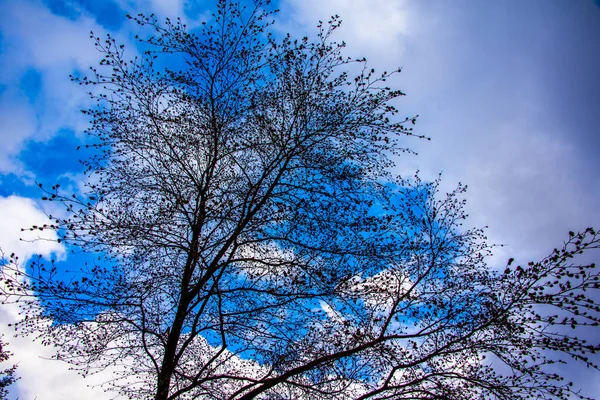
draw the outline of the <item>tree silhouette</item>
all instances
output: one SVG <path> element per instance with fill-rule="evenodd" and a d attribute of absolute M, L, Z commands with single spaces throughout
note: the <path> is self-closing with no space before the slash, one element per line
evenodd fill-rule
<path fill-rule="evenodd" d="M 0 399 L 7 399 L 9 386 L 15 383 L 17 379 L 19 379 L 16 375 L 17 364 L 13 364 L 13 365 L 0 371 Z M 6 349 L 7 343 L 0 339 L 0 362 L 4 363 L 9 360 L 12 353 Z"/>
<path fill-rule="evenodd" d="M 567 357 L 597 369 L 592 357 L 599 345 L 577 337 L 582 327 L 598 325 L 598 306 L 591 293 L 598 288 L 598 274 L 593 265 L 577 265 L 573 257 L 600 244 L 594 229 L 571 235 L 566 243 L 542 261 L 495 271 L 484 263 L 491 250 L 481 229 L 464 229 L 464 185 L 446 195 L 439 194 L 439 180 L 423 183 L 418 176 L 404 179 L 391 175 L 392 157 L 408 150 L 399 143 L 411 133 L 416 117 L 398 118 L 393 102 L 404 93 L 386 86 L 386 80 L 398 71 L 376 75 L 363 60 L 344 58 L 341 45 L 330 40 L 339 18 L 320 24 L 318 40 L 278 38 L 269 32 L 272 14 L 266 1 L 256 1 L 252 10 L 230 1 L 220 1 L 214 19 L 193 34 L 179 21 L 161 24 L 152 16 L 130 17 L 136 23 L 153 29 L 154 36 L 139 40 L 143 55 L 127 61 L 124 47 L 112 39 L 93 38 L 104 58 L 90 76 L 72 78 L 83 85 L 91 85 L 98 105 L 83 112 L 90 116 L 93 156 L 83 162 L 90 176 L 85 195 L 66 195 L 57 185 L 47 190 L 45 199 L 66 205 L 67 217 L 52 217 L 49 224 L 31 229 L 54 229 L 66 246 L 98 257 L 68 274 L 59 264 L 38 259 L 22 270 L 13 259 L 3 269 L 5 301 L 19 300 L 28 317 L 16 327 L 58 346 L 57 358 L 72 363 L 85 375 L 117 365 L 113 387 L 128 398 L 182 399 L 336 399 L 383 399 L 564 398 L 578 393 L 549 368 Z"/>

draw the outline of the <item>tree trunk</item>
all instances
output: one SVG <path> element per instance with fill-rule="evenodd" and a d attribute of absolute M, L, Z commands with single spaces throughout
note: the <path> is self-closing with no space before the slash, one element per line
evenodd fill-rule
<path fill-rule="evenodd" d="M 174 361 L 181 332 L 185 318 L 187 306 L 181 300 L 175 320 L 171 327 L 163 360 L 158 376 L 157 385 L 157 390 L 155 400 L 167 400 L 169 396 L 170 381 L 175 367 Z"/>

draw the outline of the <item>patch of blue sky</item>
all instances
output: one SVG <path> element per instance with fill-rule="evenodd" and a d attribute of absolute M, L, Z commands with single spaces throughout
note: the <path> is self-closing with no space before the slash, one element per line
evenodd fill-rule
<path fill-rule="evenodd" d="M 79 11 L 75 6 L 76 2 L 65 0 L 44 0 L 43 3 L 53 14 L 67 18 L 73 21 L 80 17 L 81 13 Z"/>
<path fill-rule="evenodd" d="M 42 89 L 42 81 L 43 77 L 40 71 L 33 68 L 30 68 L 25 71 L 21 77 L 20 81 L 19 86 L 24 95 L 28 98 L 31 103 L 35 103 L 41 93 Z"/>
<path fill-rule="evenodd" d="M 47 315 L 53 316 L 53 325 L 72 324 L 92 320 L 103 311 L 109 310 L 106 299 L 95 298 L 93 291 L 87 292 L 85 280 L 104 276 L 102 283 L 106 289 L 104 293 L 112 293 L 116 296 L 118 292 L 116 287 L 118 272 L 113 263 L 107 260 L 102 253 L 90 253 L 82 252 L 79 248 L 67 245 L 67 260 L 54 260 L 36 259 L 28 265 L 28 272 L 36 274 L 42 267 L 46 272 L 54 268 L 52 273 L 44 272 L 46 277 L 52 276 L 53 283 L 61 282 L 67 287 L 80 288 L 80 292 L 76 293 L 75 298 L 67 298 L 58 294 L 54 295 L 45 291 L 45 295 L 39 297 L 39 301 Z M 90 274 L 89 271 L 95 268 L 101 269 L 103 273 Z M 75 290 L 70 293 L 75 295 Z"/>
<path fill-rule="evenodd" d="M 245 315 L 238 317 L 234 315 L 228 316 L 225 312 L 225 320 L 231 324 L 226 333 L 226 340 L 227 348 L 242 359 L 253 360 L 262 365 L 267 365 L 273 362 L 270 351 L 271 347 L 293 346 L 304 339 L 310 332 L 309 324 L 315 324 L 319 321 L 325 322 L 331 318 L 323 311 L 318 298 L 299 298 L 293 301 L 285 301 L 284 307 L 278 309 L 277 313 L 259 313 L 259 322 L 253 329 L 256 337 L 247 337 L 248 332 L 243 329 L 239 331 L 240 335 L 231 327 L 238 323 L 242 326 L 247 325 L 248 321 Z M 224 344 L 218 324 L 201 332 L 202 337 L 212 346 L 218 348 Z M 256 293 L 252 300 L 254 304 L 270 304 L 273 300 L 269 295 Z M 222 306 L 224 310 L 237 301 L 224 297 Z M 257 341 L 262 342 L 263 346 L 253 347 Z M 218 310 L 211 310 L 214 315 L 218 315 Z M 306 319 L 307 312 L 311 314 L 310 320 Z M 264 340 L 269 346 L 264 346 Z M 293 352 L 293 347 L 288 350 Z"/>
<path fill-rule="evenodd" d="M 35 199 L 39 199 L 46 195 L 37 184 L 41 183 L 45 189 L 57 183 L 71 191 L 78 192 L 81 182 L 76 181 L 84 169 L 79 160 L 86 157 L 89 151 L 84 148 L 77 152 L 77 147 L 83 144 L 82 139 L 71 130 L 61 128 L 57 134 L 47 141 L 27 141 L 24 148 L 18 155 L 19 160 L 24 164 L 27 173 L 23 174 L 13 173 L 0 174 L 0 196 L 6 197 L 13 195 Z M 34 95 L 33 91 L 28 93 Z"/>
<path fill-rule="evenodd" d="M 126 12 L 115 2 L 111 0 L 44 0 L 44 3 L 53 14 L 67 18 L 74 21 L 80 18 L 83 12 L 87 13 L 93 17 L 97 23 L 108 30 L 115 31 L 120 29 L 126 20 Z"/>
<path fill-rule="evenodd" d="M 58 183 L 66 177 L 83 172 L 83 167 L 79 161 L 85 154 L 81 151 L 77 151 L 77 147 L 83 144 L 79 136 L 71 130 L 63 129 L 48 141 L 44 142 L 32 141 L 27 144 L 25 148 L 19 155 L 20 159 L 36 177 L 37 182 L 48 184 L 54 184 Z"/>
<path fill-rule="evenodd" d="M 8 174 L 0 174 L 0 196 L 5 197 L 9 196 L 14 195 L 22 196 L 32 198 L 36 198 L 40 197 L 41 193 L 39 187 L 32 182 L 26 182 L 19 176 L 13 173 Z"/>

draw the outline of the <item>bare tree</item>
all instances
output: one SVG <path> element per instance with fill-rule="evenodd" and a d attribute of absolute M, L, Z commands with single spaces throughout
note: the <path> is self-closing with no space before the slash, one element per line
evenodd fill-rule
<path fill-rule="evenodd" d="M 4 268 L 6 302 L 18 299 L 29 317 L 17 327 L 59 347 L 57 358 L 73 363 L 85 374 L 118 365 L 112 385 L 123 395 L 132 398 L 296 399 L 372 398 L 383 399 L 564 398 L 578 393 L 547 367 L 568 357 L 597 369 L 589 355 L 599 348 L 578 337 L 581 327 L 598 325 L 598 306 L 590 292 L 598 288 L 598 273 L 592 265 L 574 265 L 573 257 L 600 244 L 594 229 L 571 235 L 565 245 L 540 262 L 495 273 L 484 262 L 490 251 L 482 229 L 464 229 L 464 186 L 445 196 L 438 194 L 438 181 L 426 183 L 417 178 L 401 179 L 390 174 L 391 157 L 407 150 L 398 143 L 412 132 L 415 117 L 399 118 L 392 102 L 404 94 L 385 85 L 392 72 L 376 75 L 362 60 L 344 58 L 341 45 L 331 41 L 332 32 L 340 25 L 337 17 L 319 27 L 318 40 L 277 38 L 269 33 L 272 14 L 266 1 L 256 1 L 253 10 L 222 0 L 212 21 L 193 34 L 180 21 L 161 24 L 151 15 L 130 18 L 153 29 L 156 35 L 139 41 L 144 54 L 128 62 L 116 40 L 94 38 L 104 57 L 91 76 L 73 79 L 84 85 L 94 85 L 97 106 L 85 111 L 93 122 L 89 132 L 96 154 L 84 162 L 91 177 L 85 195 L 65 195 L 57 185 L 47 190 L 47 200 L 64 203 L 70 216 L 33 229 L 54 229 L 69 248 L 98 256 L 69 274 L 58 264 L 38 260 L 24 270 L 9 262 Z M 579 328 L 565 333 L 563 326 Z"/>

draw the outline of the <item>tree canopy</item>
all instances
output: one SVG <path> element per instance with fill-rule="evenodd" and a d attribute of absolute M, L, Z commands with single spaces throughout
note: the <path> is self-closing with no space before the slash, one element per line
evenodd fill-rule
<path fill-rule="evenodd" d="M 130 60 L 114 38 L 93 38 L 104 59 L 87 75 L 72 78 L 88 88 L 97 105 L 83 112 L 91 118 L 89 133 L 94 155 L 83 161 L 90 178 L 84 194 L 65 193 L 58 185 L 44 189 L 46 200 L 64 204 L 68 216 L 53 217 L 42 229 L 54 229 L 69 248 L 98 257 L 66 273 L 59 264 L 38 259 L 22 269 L 13 257 L 3 268 L 5 302 L 17 299 L 28 315 L 17 327 L 57 346 L 57 358 L 71 363 L 86 374 L 118 366 L 110 386 L 127 398 L 200 399 L 383 399 L 566 398 L 579 393 L 550 368 L 568 358 L 597 369 L 593 356 L 599 345 L 578 337 L 581 329 L 598 326 L 600 308 L 594 297 L 600 281 L 595 266 L 576 263 L 578 254 L 598 247 L 600 238 L 594 229 L 570 233 L 566 242 L 543 260 L 495 271 L 485 263 L 492 250 L 482 229 L 466 229 L 464 185 L 445 195 L 439 192 L 439 180 L 424 183 L 419 177 L 401 178 L 391 172 L 396 157 L 409 150 L 404 143 L 413 133 L 416 116 L 400 117 L 394 103 L 404 93 L 388 86 L 388 79 L 400 71 L 377 73 L 363 60 L 344 57 L 344 44 L 331 41 L 339 18 L 320 24 L 316 40 L 271 34 L 272 14 L 267 1 L 256 0 L 252 7 L 221 0 L 213 19 L 192 32 L 180 20 L 160 23 L 154 16 L 130 16 L 131 21 L 152 29 L 154 36 L 138 38 L 142 54 Z"/>

